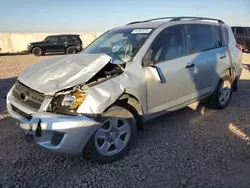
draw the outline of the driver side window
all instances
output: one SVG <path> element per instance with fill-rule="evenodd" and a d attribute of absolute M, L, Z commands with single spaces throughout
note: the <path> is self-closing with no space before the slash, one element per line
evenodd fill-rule
<path fill-rule="evenodd" d="M 185 26 L 183 25 L 177 25 L 175 26 L 171 26 L 169 27 L 159 34 L 160 35 L 156 38 L 151 47 L 152 53 L 152 61 L 157 64 L 158 63 L 182 57 L 188 55 L 188 44 L 186 34 Z"/>
<path fill-rule="evenodd" d="M 49 36 L 51 37 L 47 37 L 46 40 L 48 42 L 58 42 L 58 37 L 54 36 Z"/>

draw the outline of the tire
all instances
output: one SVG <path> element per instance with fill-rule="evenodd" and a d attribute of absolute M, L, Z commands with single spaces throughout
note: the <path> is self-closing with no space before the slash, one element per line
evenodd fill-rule
<path fill-rule="evenodd" d="M 228 75 L 224 75 L 219 81 L 215 90 L 211 96 L 209 97 L 207 101 L 206 101 L 209 106 L 215 109 L 223 109 L 227 106 L 230 101 L 232 95 L 233 89 L 233 84 L 230 76 Z M 223 84 L 225 84 L 224 89 L 223 91 L 222 87 L 223 89 Z M 223 94 L 224 96 L 221 95 L 222 92 L 224 92 Z M 224 97 L 224 101 L 223 99 Z"/>
<path fill-rule="evenodd" d="M 128 104 L 124 104 L 120 105 L 119 104 L 115 104 L 104 113 L 102 114 L 101 118 L 102 126 L 96 130 L 94 134 L 92 135 L 85 148 L 83 152 L 87 158 L 96 162 L 101 163 L 105 163 L 114 161 L 122 159 L 130 150 L 134 144 L 137 136 L 137 128 L 135 119 L 130 109 L 134 107 Z M 113 133 L 114 130 L 117 134 Z M 106 146 L 106 151 L 105 149 Z"/>
<path fill-rule="evenodd" d="M 35 47 L 32 49 L 32 53 L 36 56 L 40 56 L 43 55 L 43 50 L 39 47 Z"/>
<path fill-rule="evenodd" d="M 66 53 L 69 54 L 76 54 L 77 52 L 77 51 L 76 47 L 70 47 L 66 49 Z"/>

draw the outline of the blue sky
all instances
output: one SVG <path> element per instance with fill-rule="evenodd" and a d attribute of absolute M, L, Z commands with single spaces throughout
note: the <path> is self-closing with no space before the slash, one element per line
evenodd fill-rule
<path fill-rule="evenodd" d="M 222 19 L 230 25 L 246 25 L 250 26 L 250 0 L 181 0 L 126 0 L 122 1 L 116 0 L 70 0 L 14 0 L 0 0 L 0 32 L 69 32 L 100 31 L 102 32 L 113 27 L 125 24 L 132 21 L 152 18 L 156 17 L 173 16 L 202 16 L 213 17 Z"/>

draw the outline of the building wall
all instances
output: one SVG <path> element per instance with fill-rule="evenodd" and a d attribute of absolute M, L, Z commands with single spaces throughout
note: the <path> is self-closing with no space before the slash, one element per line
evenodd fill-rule
<path fill-rule="evenodd" d="M 46 36 L 51 35 L 60 34 L 64 34 L 62 33 L 0 33 L 0 49 L 1 49 L 0 53 L 5 53 L 9 52 L 10 53 L 14 53 L 21 52 L 27 49 L 27 44 L 31 42 L 33 42 L 42 41 Z M 90 43 L 96 38 L 102 34 L 102 32 L 79 32 L 73 34 L 79 34 L 83 42 L 83 47 L 85 47 Z"/>

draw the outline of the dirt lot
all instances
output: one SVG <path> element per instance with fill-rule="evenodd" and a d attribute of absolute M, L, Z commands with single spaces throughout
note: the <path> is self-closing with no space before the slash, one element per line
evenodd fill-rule
<path fill-rule="evenodd" d="M 230 104 L 226 109 L 219 111 L 210 111 L 202 115 L 188 108 L 183 109 L 159 118 L 147 124 L 145 130 L 140 133 L 138 142 L 130 154 L 122 160 L 109 164 L 99 165 L 79 157 L 72 161 L 66 161 L 63 157 L 57 156 L 40 148 L 33 144 L 27 144 L 24 140 L 24 136 L 21 130 L 13 124 L 6 111 L 5 104 L 6 94 L 15 81 L 19 73 L 26 67 L 40 58 L 30 55 L 22 56 L 6 56 L 0 57 L 0 187 L 97 187 L 124 187 L 135 188 L 142 187 L 146 188 L 167 187 L 185 187 L 189 188 L 198 187 L 230 188 L 228 187 L 246 188 L 250 188 L 250 112 L 250 74 L 248 70 L 244 70 L 239 84 L 239 88 L 238 92 L 234 94 Z M 250 64 L 250 54 L 244 54 L 244 63 Z M 50 58 L 53 56 L 46 56 L 45 58 Z"/>

